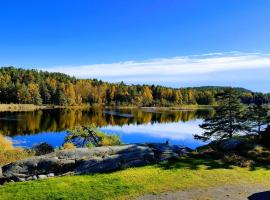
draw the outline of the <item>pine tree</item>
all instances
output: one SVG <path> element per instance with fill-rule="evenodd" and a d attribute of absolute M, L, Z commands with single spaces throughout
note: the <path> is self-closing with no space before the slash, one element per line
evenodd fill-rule
<path fill-rule="evenodd" d="M 234 135 L 239 133 L 246 129 L 246 124 L 245 126 L 244 120 L 242 116 L 242 108 L 238 94 L 234 90 L 230 89 L 227 89 L 218 96 L 218 107 L 216 108 L 215 115 L 211 118 L 206 119 L 200 127 L 206 131 L 201 135 L 195 135 L 195 139 L 200 139 L 205 141 L 212 138 L 219 139 L 232 138 Z"/>
<path fill-rule="evenodd" d="M 247 109 L 247 112 L 245 116 L 247 120 L 248 124 L 247 130 L 251 133 L 260 134 L 262 133 L 263 129 L 265 129 L 268 124 L 270 124 L 270 117 L 268 112 L 269 110 L 269 108 L 265 105 L 264 104 L 263 96 L 259 95 L 255 96 L 255 103 Z"/>

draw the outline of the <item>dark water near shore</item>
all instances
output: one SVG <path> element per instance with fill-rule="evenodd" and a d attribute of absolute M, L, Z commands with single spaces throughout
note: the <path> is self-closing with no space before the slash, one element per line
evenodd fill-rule
<path fill-rule="evenodd" d="M 198 126 L 204 118 L 213 114 L 212 110 L 178 111 L 157 111 L 150 109 L 122 109 L 118 110 L 100 109 L 96 110 L 92 109 L 87 110 L 73 109 L 51 109 L 49 110 L 41 110 L 30 112 L 0 112 L 0 133 L 12 139 L 15 146 L 31 147 L 35 144 L 42 142 L 46 142 L 56 147 L 62 145 L 67 130 L 73 128 L 77 125 L 84 125 L 95 124 L 104 132 L 111 134 L 118 134 L 124 143 L 164 142 L 168 140 L 173 144 L 179 144 L 194 148 L 204 143 L 193 139 L 193 135 L 203 132 Z"/>

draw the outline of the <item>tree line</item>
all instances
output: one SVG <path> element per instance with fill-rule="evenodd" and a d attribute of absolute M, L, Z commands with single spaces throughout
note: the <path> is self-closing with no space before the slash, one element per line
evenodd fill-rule
<path fill-rule="evenodd" d="M 10 67 L 2 67 L 0 70 L 0 103 L 10 103 L 33 104 L 37 105 L 48 104 L 61 105 L 65 106 L 72 105 L 79 105 L 83 104 L 117 106 L 121 105 L 125 106 L 129 105 L 142 106 L 167 106 L 190 105 L 215 105 L 217 102 L 217 98 L 218 94 L 228 88 L 225 87 L 207 87 L 185 88 L 174 88 L 151 85 L 127 85 L 122 82 L 120 83 L 110 83 L 94 79 L 79 79 L 60 73 L 52 73 L 44 71 L 32 70 Z M 270 94 L 261 94 L 252 92 L 242 88 L 232 88 L 240 94 L 239 97 L 243 103 L 248 104 L 254 103 L 256 96 L 261 95 L 265 103 L 270 103 Z"/>

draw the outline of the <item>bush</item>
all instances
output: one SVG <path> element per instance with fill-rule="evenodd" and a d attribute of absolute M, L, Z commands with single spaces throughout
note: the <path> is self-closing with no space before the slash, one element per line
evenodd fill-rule
<path fill-rule="evenodd" d="M 53 152 L 54 152 L 54 150 L 53 146 L 45 142 L 44 142 L 42 143 L 41 143 L 33 147 L 33 151 L 34 150 L 36 155 L 42 155 L 47 154 Z"/>
<path fill-rule="evenodd" d="M 11 140 L 8 139 L 2 135 L 0 135 L 0 165 L 4 165 L 9 163 L 12 162 L 26 158 L 32 156 L 33 154 L 32 152 L 22 149 L 23 148 L 14 147 Z"/>
<path fill-rule="evenodd" d="M 21 148 L 13 148 L 15 149 L 5 151 L 1 151 L 0 154 L 0 166 L 3 165 L 20 160 L 33 156 L 34 154 L 30 151 L 25 150 Z"/>
<path fill-rule="evenodd" d="M 90 148 L 94 146 L 107 146 L 120 145 L 121 143 L 120 138 L 116 135 L 108 135 L 99 131 L 94 125 L 89 125 L 91 126 L 84 126 L 86 127 L 78 126 L 73 129 L 74 130 L 69 130 L 67 135 L 65 139 L 65 142 L 72 143 L 76 145 L 78 147 L 90 147 Z"/>
<path fill-rule="evenodd" d="M 75 149 L 76 147 L 73 143 L 69 142 L 68 142 L 63 145 L 63 149 Z"/>
<path fill-rule="evenodd" d="M 98 146 L 107 146 L 120 145 L 121 143 L 120 138 L 116 135 L 108 135 L 104 133 L 99 132 L 98 134 L 97 132 L 97 135 L 99 138 Z"/>
<path fill-rule="evenodd" d="M 11 150 L 14 149 L 12 142 L 12 141 L 0 134 L 0 152 L 3 151 Z"/>
<path fill-rule="evenodd" d="M 226 153 L 225 155 L 224 153 L 223 161 L 226 163 L 232 164 L 240 167 L 249 167 L 253 165 L 254 163 L 254 161 L 250 159 L 248 159 L 244 157 L 234 153 Z"/>

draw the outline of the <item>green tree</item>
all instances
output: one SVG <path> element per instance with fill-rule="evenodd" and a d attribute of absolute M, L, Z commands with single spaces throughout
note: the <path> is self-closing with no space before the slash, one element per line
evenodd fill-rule
<path fill-rule="evenodd" d="M 270 124 L 270 117 L 268 112 L 269 110 L 268 106 L 264 104 L 263 96 L 261 95 L 259 95 L 255 97 L 255 103 L 251 106 L 248 107 L 246 115 L 245 115 L 248 125 L 247 129 L 249 133 L 261 134 L 261 132 L 265 129 L 268 124 Z"/>
<path fill-rule="evenodd" d="M 206 131 L 201 135 L 195 135 L 195 139 L 200 139 L 205 141 L 212 138 L 219 139 L 231 138 L 235 135 L 247 129 L 242 115 L 242 106 L 240 102 L 238 93 L 231 89 L 227 89 L 218 96 L 218 106 L 216 109 L 215 114 L 212 118 L 208 118 L 204 120 L 203 124 L 199 126 Z"/>
<path fill-rule="evenodd" d="M 43 103 L 48 104 L 52 103 L 51 102 L 51 94 L 46 84 L 44 82 L 41 86 L 40 90 L 41 96 L 43 100 Z"/>

